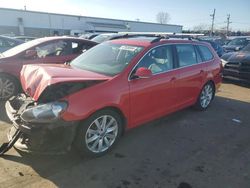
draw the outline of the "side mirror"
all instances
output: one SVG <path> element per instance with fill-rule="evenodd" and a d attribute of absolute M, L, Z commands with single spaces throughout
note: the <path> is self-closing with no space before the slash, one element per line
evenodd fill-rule
<path fill-rule="evenodd" d="M 152 73 L 150 69 L 143 67 L 141 67 L 137 69 L 135 74 L 134 75 L 135 77 L 142 78 L 150 78 L 152 75 Z"/>
<path fill-rule="evenodd" d="M 29 58 L 37 56 L 37 51 L 35 50 L 26 50 L 25 53 L 24 57 L 27 58 Z"/>

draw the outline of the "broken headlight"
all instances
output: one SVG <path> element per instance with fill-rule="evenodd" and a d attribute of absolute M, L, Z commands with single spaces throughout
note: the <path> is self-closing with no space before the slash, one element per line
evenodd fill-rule
<path fill-rule="evenodd" d="M 67 103 L 65 102 L 54 102 L 50 103 L 39 105 L 26 109 L 21 115 L 21 119 L 27 122 L 28 122 L 47 123 L 58 119 L 60 115 L 67 107 Z"/>

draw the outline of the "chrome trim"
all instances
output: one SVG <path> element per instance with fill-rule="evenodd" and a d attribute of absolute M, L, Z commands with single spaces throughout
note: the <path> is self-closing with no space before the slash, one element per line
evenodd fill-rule
<path fill-rule="evenodd" d="M 140 59 L 133 68 L 130 72 L 128 77 L 128 81 L 131 81 L 130 77 L 132 73 L 136 67 L 147 54 L 152 50 L 158 47 L 166 46 L 169 45 L 184 44 L 198 45 L 202 45 L 207 47 L 207 46 L 203 44 L 199 44 L 185 43 L 167 43 L 169 44 L 164 44 L 156 46 L 148 50 Z M 151 75 L 153 76 L 161 74 L 168 72 L 169 72 L 180 69 L 196 65 L 210 62 L 215 60 L 214 53 L 213 55 L 213 59 L 212 59 L 208 61 L 203 61 L 199 63 L 185 66 L 171 69 L 172 70 L 168 70 L 166 71 L 153 74 Z M 136 79 L 132 79 L 132 80 L 141 79 L 139 78 L 134 78 Z"/>

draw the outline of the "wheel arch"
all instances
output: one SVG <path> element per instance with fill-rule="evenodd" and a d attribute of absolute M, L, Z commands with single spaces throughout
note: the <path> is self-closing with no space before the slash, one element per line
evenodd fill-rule
<path fill-rule="evenodd" d="M 127 119 L 127 118 L 124 113 L 119 107 L 113 106 L 108 106 L 100 108 L 89 114 L 88 115 L 88 116 L 81 120 L 79 121 L 81 122 L 87 119 L 93 115 L 94 114 L 100 111 L 107 110 L 111 110 L 115 112 L 121 117 L 122 125 L 122 135 L 123 135 L 127 127 L 128 120 Z"/>

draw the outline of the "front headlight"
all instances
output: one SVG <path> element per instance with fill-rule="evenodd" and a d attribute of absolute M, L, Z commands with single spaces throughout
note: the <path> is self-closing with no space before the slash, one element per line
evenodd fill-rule
<path fill-rule="evenodd" d="M 65 102 L 51 102 L 53 103 L 49 103 L 40 105 L 30 108 L 26 109 L 21 115 L 21 119 L 27 122 L 28 122 L 47 123 L 58 119 L 61 112 L 62 113 L 67 107 L 67 103 Z"/>
<path fill-rule="evenodd" d="M 225 65 L 226 64 L 228 63 L 226 60 L 222 59 L 221 60 L 223 68 Z"/>

